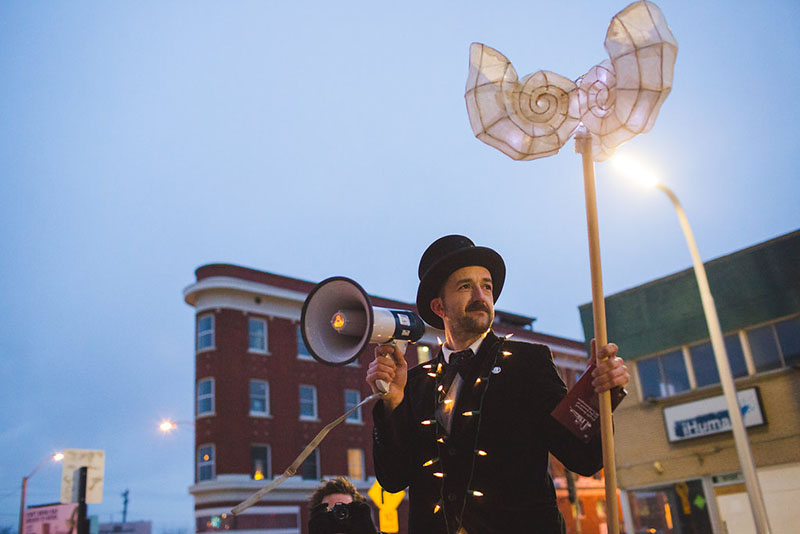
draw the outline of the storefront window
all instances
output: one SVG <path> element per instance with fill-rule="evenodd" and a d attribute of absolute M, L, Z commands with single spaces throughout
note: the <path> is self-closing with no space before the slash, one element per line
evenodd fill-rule
<path fill-rule="evenodd" d="M 708 510 L 708 502 L 703 490 L 701 480 L 690 480 L 656 488 L 644 490 L 634 490 L 629 493 L 634 534 L 705 534 L 712 531 Z"/>

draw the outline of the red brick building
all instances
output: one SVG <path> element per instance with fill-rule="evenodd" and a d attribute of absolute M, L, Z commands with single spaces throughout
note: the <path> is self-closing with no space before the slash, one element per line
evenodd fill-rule
<path fill-rule="evenodd" d="M 196 281 L 184 289 L 184 300 L 196 310 L 195 457 L 195 484 L 188 489 L 194 497 L 197 532 L 224 530 L 265 534 L 305 534 L 309 514 L 307 500 L 322 478 L 347 475 L 365 495 L 375 481 L 372 464 L 370 404 L 333 430 L 294 476 L 245 513 L 234 518 L 229 510 L 283 472 L 322 428 L 371 393 L 364 380 L 368 355 L 347 366 L 333 367 L 316 362 L 309 354 L 298 331 L 302 305 L 313 283 L 228 264 L 209 264 L 196 269 Z M 550 345 L 564 381 L 571 385 L 586 365 L 585 343 L 533 332 L 531 318 L 497 311 L 495 332 Z M 602 480 L 579 479 L 577 492 L 584 502 L 583 530 L 589 532 L 596 523 L 595 501 L 602 498 Z M 429 359 L 435 352 L 443 332 L 429 328 L 417 345 L 410 345 L 406 355 L 410 366 Z M 553 467 L 561 507 L 569 526 L 574 528 L 561 466 L 555 461 Z M 414 310 L 414 305 L 371 296 L 374 306 Z M 406 533 L 407 500 L 399 508 L 400 532 Z"/>

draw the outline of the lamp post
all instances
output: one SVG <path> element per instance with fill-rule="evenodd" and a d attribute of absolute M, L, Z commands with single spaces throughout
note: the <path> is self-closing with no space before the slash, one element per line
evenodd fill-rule
<path fill-rule="evenodd" d="M 19 534 L 23 534 L 24 522 L 24 517 L 26 498 L 27 482 L 43 465 L 52 460 L 57 462 L 63 460 L 64 454 L 60 452 L 57 452 L 41 461 L 30 474 L 22 478 L 21 499 L 19 525 Z"/>
<path fill-rule="evenodd" d="M 611 159 L 614 164 L 623 174 L 661 190 L 669 197 L 677 213 L 693 262 L 693 266 L 699 289 L 703 309 L 710 336 L 713 351 L 731 423 L 735 446 L 744 477 L 752 512 L 758 534 L 769 534 L 770 529 L 765 506 L 748 438 L 743 423 L 732 374 L 715 305 L 709 286 L 704 265 L 701 260 L 695 239 L 684 210 L 673 191 L 659 181 L 656 176 L 639 165 L 635 161 L 617 155 Z"/>

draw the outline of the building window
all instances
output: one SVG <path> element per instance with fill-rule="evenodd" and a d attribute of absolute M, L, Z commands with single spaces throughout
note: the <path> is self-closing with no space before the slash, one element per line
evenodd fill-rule
<path fill-rule="evenodd" d="M 637 365 L 643 398 L 660 398 L 676 394 L 689 389 L 690 386 L 682 351 L 677 350 L 651 358 L 640 360 Z"/>
<path fill-rule="evenodd" d="M 269 445 L 259 445 L 251 445 L 251 477 L 255 480 L 272 479 L 270 455 L 270 449 Z"/>
<path fill-rule="evenodd" d="M 351 390 L 347 389 L 344 391 L 345 403 L 345 413 L 361 402 L 360 393 L 358 390 Z M 355 423 L 359 424 L 362 423 L 362 412 L 360 407 L 346 418 L 346 423 Z"/>
<path fill-rule="evenodd" d="M 249 384 L 250 396 L 250 415 L 261 416 L 268 416 L 270 411 L 269 396 L 269 385 L 267 381 L 261 380 L 250 380 Z"/>
<path fill-rule="evenodd" d="M 267 323 L 264 319 L 249 318 L 248 324 L 249 340 L 248 350 L 251 352 L 263 353 L 267 353 L 268 346 L 267 339 Z"/>
<path fill-rule="evenodd" d="M 432 354 L 430 347 L 426 346 L 427 345 L 418 344 L 416 348 L 417 348 L 417 355 L 418 363 L 421 364 L 425 363 L 431 360 Z"/>
<path fill-rule="evenodd" d="M 794 317 L 775 324 L 777 334 L 784 361 L 787 366 L 800 364 L 800 317 Z"/>
<path fill-rule="evenodd" d="M 215 398 L 214 394 L 215 384 L 213 378 L 198 380 L 197 389 L 197 416 L 207 415 L 211 415 L 215 413 Z"/>
<path fill-rule="evenodd" d="M 317 394 L 315 386 L 304 385 L 300 385 L 299 388 L 300 412 L 300 419 L 309 420 L 316 420 L 318 416 L 317 409 Z"/>
<path fill-rule="evenodd" d="M 758 373 L 800 364 L 800 315 L 737 332 L 730 333 L 723 338 L 731 372 L 734 378 L 744 377 L 753 372 Z M 637 362 L 637 367 L 643 398 L 658 398 L 670 396 L 692 388 L 718 384 L 720 380 L 712 345 L 707 340 L 687 348 L 688 358 L 683 358 L 681 349 L 661 355 L 642 359 Z"/>
<path fill-rule="evenodd" d="M 298 325 L 297 332 L 297 354 L 299 359 L 309 359 L 313 360 L 313 357 L 308 349 L 305 344 L 303 339 L 300 327 Z"/>
<path fill-rule="evenodd" d="M 196 335 L 196 350 L 200 351 L 214 348 L 215 344 L 214 335 L 214 318 L 213 314 L 209 314 L 198 317 L 197 321 Z"/>
<path fill-rule="evenodd" d="M 299 468 L 300 475 L 303 480 L 320 480 L 319 465 L 319 449 L 315 449 L 302 463 Z"/>
<path fill-rule="evenodd" d="M 198 448 L 197 465 L 197 482 L 203 481 L 212 480 L 215 478 L 215 449 L 214 445 L 203 445 Z"/>
<path fill-rule="evenodd" d="M 348 477 L 353 480 L 365 480 L 364 459 L 364 451 L 361 449 L 347 449 Z"/>
<path fill-rule="evenodd" d="M 773 325 L 770 324 L 756 328 L 747 331 L 747 336 L 750 346 L 755 366 L 756 372 L 760 372 L 780 368 L 782 365 L 778 342 Z"/>

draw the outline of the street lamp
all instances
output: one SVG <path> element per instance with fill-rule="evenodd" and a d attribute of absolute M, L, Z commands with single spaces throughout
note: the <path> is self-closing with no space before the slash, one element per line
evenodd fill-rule
<path fill-rule="evenodd" d="M 168 419 L 163 419 L 159 424 L 159 430 L 165 434 L 173 431 L 177 429 L 179 425 L 187 425 L 194 426 L 194 423 L 189 421 L 176 421 Z"/>
<path fill-rule="evenodd" d="M 763 497 L 757 476 L 755 466 L 746 432 L 743 424 L 735 387 L 716 309 L 696 243 L 686 215 L 676 196 L 666 185 L 662 184 L 654 174 L 633 160 L 616 154 L 611 160 L 615 168 L 625 175 L 652 187 L 657 187 L 669 197 L 675 208 L 692 257 L 694 270 L 699 288 L 703 310 L 710 335 L 712 347 L 731 423 L 735 445 L 744 477 L 749 499 L 757 530 L 760 534 L 768 534 L 770 530 Z"/>
<path fill-rule="evenodd" d="M 62 461 L 65 455 L 61 452 L 57 452 L 52 455 L 42 460 L 30 474 L 22 478 L 21 503 L 20 507 L 19 530 L 19 534 L 24 534 L 23 530 L 24 526 L 24 517 L 26 497 L 27 481 L 45 464 L 50 460 L 57 462 Z"/>

